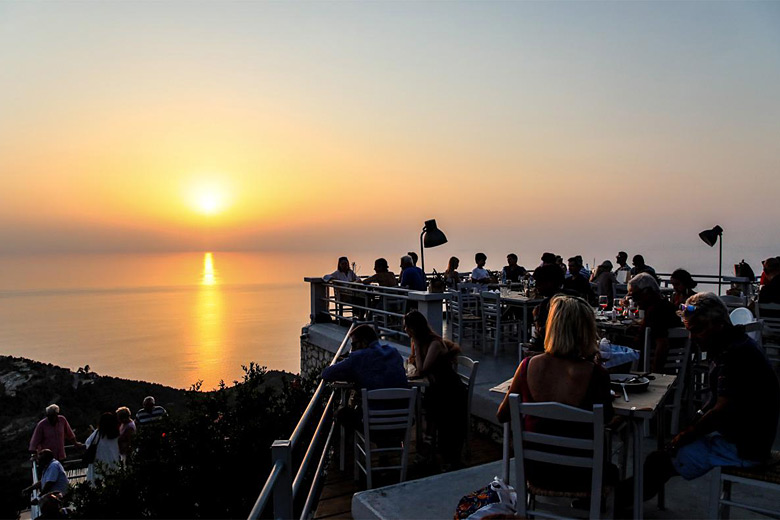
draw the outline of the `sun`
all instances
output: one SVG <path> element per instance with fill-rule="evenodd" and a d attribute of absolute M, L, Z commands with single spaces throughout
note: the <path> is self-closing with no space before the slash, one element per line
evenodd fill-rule
<path fill-rule="evenodd" d="M 228 207 L 228 194 L 225 186 L 215 181 L 210 181 L 206 182 L 202 182 L 192 187 L 189 198 L 192 206 L 198 213 L 209 216 L 220 214 Z"/>

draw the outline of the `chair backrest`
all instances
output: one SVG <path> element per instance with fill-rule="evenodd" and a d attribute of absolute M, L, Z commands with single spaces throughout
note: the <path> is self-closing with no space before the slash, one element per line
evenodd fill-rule
<path fill-rule="evenodd" d="M 467 388 L 468 392 L 467 396 L 468 400 L 467 402 L 470 403 L 473 395 L 474 385 L 479 366 L 479 361 L 475 361 L 468 357 L 464 356 L 457 356 L 457 370 L 460 380 Z"/>
<path fill-rule="evenodd" d="M 501 319 L 501 311 L 500 294 L 489 292 L 482 292 L 480 295 L 480 301 L 483 320 L 487 323 L 493 326 L 498 326 Z"/>
<path fill-rule="evenodd" d="M 745 307 L 747 304 L 747 298 L 743 296 L 725 295 L 721 295 L 720 298 L 729 310 L 730 311 L 740 307 Z"/>
<path fill-rule="evenodd" d="M 761 319 L 744 324 L 745 330 L 749 337 L 755 341 L 763 351 L 763 343 L 762 334 L 764 326 L 764 321 Z"/>
<path fill-rule="evenodd" d="M 366 441 L 366 445 L 370 447 L 370 431 L 405 431 L 404 446 L 409 445 L 412 424 L 414 416 L 417 389 L 395 388 L 371 390 L 362 389 L 363 417 L 364 436 Z"/>
<path fill-rule="evenodd" d="M 592 468 L 590 518 L 598 518 L 600 514 L 604 468 L 604 418 L 603 405 L 594 405 L 593 412 L 555 402 L 531 403 L 522 403 L 520 394 L 511 394 L 509 399 L 515 459 L 515 487 L 524 493 L 517 499 L 517 515 L 525 517 L 528 513 L 525 499 L 528 495 L 528 483 L 525 472 L 525 460 L 531 460 L 565 466 Z M 579 423 L 589 423 L 593 425 L 593 438 L 572 437 L 523 431 L 522 416 L 532 416 L 547 419 Z M 542 446 L 550 447 L 547 452 L 536 448 Z M 533 448 L 526 447 L 526 443 L 533 443 Z M 566 454 L 555 453 L 565 449 Z"/>
<path fill-rule="evenodd" d="M 764 323 L 763 333 L 764 337 L 780 338 L 780 304 L 764 303 L 756 303 L 756 318 L 761 318 Z"/>
<path fill-rule="evenodd" d="M 669 348 L 667 352 L 667 356 L 662 368 L 665 373 L 679 375 L 687 370 L 688 359 L 690 356 L 691 349 L 690 334 L 684 327 L 675 327 L 668 330 Z M 643 371 L 650 372 L 651 362 L 655 353 L 655 346 L 651 340 L 652 336 L 652 332 L 649 326 L 645 331 Z"/>

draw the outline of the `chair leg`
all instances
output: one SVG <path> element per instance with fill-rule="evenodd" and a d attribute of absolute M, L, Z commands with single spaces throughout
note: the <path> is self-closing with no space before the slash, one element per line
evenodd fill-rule
<path fill-rule="evenodd" d="M 729 480 L 722 480 L 723 494 L 723 500 L 731 500 L 731 490 L 732 482 Z M 721 514 L 720 518 L 724 520 L 729 520 L 730 516 L 730 505 L 724 503 L 721 508 Z"/>
<path fill-rule="evenodd" d="M 710 501 L 709 505 L 708 518 L 715 519 L 720 518 L 721 481 L 721 467 L 715 467 L 711 473 L 710 494 Z"/>
<path fill-rule="evenodd" d="M 353 446 L 353 462 L 354 466 L 353 477 L 354 481 L 359 481 L 359 473 L 360 469 L 358 461 L 359 454 L 358 443 L 358 436 L 354 433 Z"/>
<path fill-rule="evenodd" d="M 615 510 L 616 494 L 613 490 L 606 499 L 606 510 L 603 518 L 609 519 L 613 519 L 615 516 Z"/>
<path fill-rule="evenodd" d="M 372 489 L 372 458 L 369 444 L 366 448 L 365 464 L 367 489 Z"/>

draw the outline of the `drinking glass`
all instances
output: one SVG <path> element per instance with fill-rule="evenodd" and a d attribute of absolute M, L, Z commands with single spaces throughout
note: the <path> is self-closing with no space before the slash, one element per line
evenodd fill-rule
<path fill-rule="evenodd" d="M 622 298 L 615 298 L 613 305 L 613 321 L 617 321 L 618 318 L 621 317 L 624 309 L 624 302 Z"/>
<path fill-rule="evenodd" d="M 600 315 L 602 315 L 603 316 L 608 306 L 608 297 L 605 295 L 600 295 L 598 301 L 600 311 Z"/>

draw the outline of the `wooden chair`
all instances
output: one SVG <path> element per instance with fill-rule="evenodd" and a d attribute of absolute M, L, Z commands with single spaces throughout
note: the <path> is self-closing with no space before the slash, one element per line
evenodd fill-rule
<path fill-rule="evenodd" d="M 763 347 L 771 363 L 775 366 L 780 364 L 780 304 L 762 303 L 757 303 L 755 307 L 756 318 L 763 320 L 762 343 Z"/>
<path fill-rule="evenodd" d="M 498 356 L 499 349 L 505 345 L 511 346 L 513 351 L 520 341 L 519 330 L 520 323 L 519 320 L 507 319 L 502 316 L 501 300 L 499 294 L 490 292 L 484 292 L 480 294 L 480 299 L 482 315 L 482 351 L 484 352 L 488 346 L 492 345 L 493 355 Z"/>
<path fill-rule="evenodd" d="M 367 488 L 372 489 L 372 472 L 379 470 L 400 470 L 400 482 L 405 481 L 408 465 L 409 446 L 414 415 L 417 389 L 393 388 L 372 390 L 362 389 L 363 429 L 354 431 L 354 477 L 356 481 L 361 471 L 366 475 Z M 398 452 L 401 459 L 399 465 L 383 466 L 375 466 L 371 455 Z M 381 441 L 377 447 L 371 447 L 377 440 Z"/>
<path fill-rule="evenodd" d="M 730 507 L 736 507 L 758 513 L 775 518 L 780 518 L 780 509 L 771 510 L 755 505 L 755 498 L 742 502 L 738 501 L 732 495 L 732 484 L 737 482 L 741 485 L 756 488 L 758 492 L 764 491 L 767 496 L 780 496 L 780 452 L 774 450 L 767 464 L 753 468 L 729 467 L 716 467 L 713 471 L 711 483 L 711 490 L 709 518 L 719 518 L 728 519 L 730 515 Z"/>
<path fill-rule="evenodd" d="M 670 411 L 671 415 L 670 428 L 672 435 L 676 435 L 680 430 L 680 415 L 684 393 L 691 399 L 692 386 L 689 382 L 689 367 L 691 355 L 691 344 L 689 332 L 683 327 L 677 327 L 668 330 L 668 338 L 670 344 L 666 359 L 662 368 L 662 373 L 676 375 L 677 377 L 671 403 L 664 404 L 664 408 Z M 648 326 L 645 333 L 643 369 L 646 373 L 650 371 L 651 361 L 655 352 L 655 346 L 651 340 L 652 334 L 651 330 Z"/>
<path fill-rule="evenodd" d="M 607 518 L 611 518 L 614 508 L 614 489 L 603 484 L 605 457 L 605 442 L 603 405 L 595 405 L 592 412 L 555 402 L 535 403 L 523 403 L 519 394 L 510 394 L 510 402 L 512 433 L 515 456 L 515 487 L 518 493 L 517 515 L 522 517 L 561 518 L 563 517 L 537 509 L 536 496 L 579 498 L 590 498 L 589 518 L 602 518 L 601 509 L 602 500 L 607 499 Z M 591 468 L 591 484 L 590 491 L 566 491 L 542 489 L 527 481 L 525 473 L 525 463 L 528 459 L 562 466 Z M 536 433 L 523 431 L 522 416 L 530 416 L 579 423 L 589 423 L 593 425 L 593 439 Z M 566 456 L 554 452 L 562 448 L 566 450 Z M 547 452 L 536 448 L 542 446 L 548 447 Z M 533 443 L 533 448 L 528 447 L 527 443 Z"/>
<path fill-rule="evenodd" d="M 455 342 L 463 345 L 470 334 L 472 345 L 474 345 L 481 331 L 482 321 L 480 316 L 479 301 L 479 295 L 471 292 L 466 288 L 460 288 L 459 290 L 452 293 L 452 297 L 448 301 L 448 330 L 450 334 L 450 339 Z"/>
<path fill-rule="evenodd" d="M 466 425 L 466 454 L 470 456 L 471 439 L 472 435 L 471 412 L 471 408 L 474 386 L 479 366 L 479 361 L 475 361 L 465 356 L 457 356 L 457 370 L 461 381 L 467 388 Z"/>

